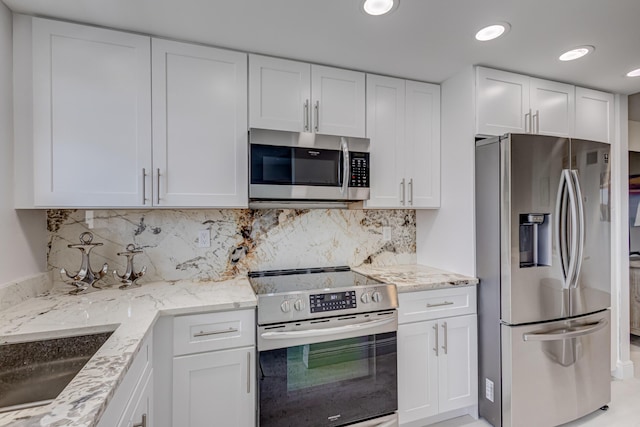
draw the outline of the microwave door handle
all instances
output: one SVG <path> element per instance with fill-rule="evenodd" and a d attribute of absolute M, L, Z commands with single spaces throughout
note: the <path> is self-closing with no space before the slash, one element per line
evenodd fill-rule
<path fill-rule="evenodd" d="M 340 140 L 343 156 L 343 172 L 341 192 L 342 195 L 345 195 L 348 189 L 349 181 L 350 168 L 349 167 L 350 162 L 349 155 L 348 145 L 345 137 L 341 137 Z"/>

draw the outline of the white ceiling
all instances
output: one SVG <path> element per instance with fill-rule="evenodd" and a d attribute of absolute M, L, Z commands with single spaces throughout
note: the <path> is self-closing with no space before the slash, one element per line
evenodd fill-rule
<path fill-rule="evenodd" d="M 361 0 L 32 0 L 3 0 L 13 11 L 65 19 L 183 40 L 408 78 L 440 83 L 466 66 L 477 64 L 624 94 L 640 93 L 640 78 L 626 78 L 626 72 L 640 67 L 640 0 L 401 0 L 397 10 L 388 16 L 370 17 L 360 11 Z M 513 28 L 506 36 L 491 42 L 477 42 L 473 36 L 478 29 L 496 21 L 508 21 Z M 579 60 L 562 64 L 557 58 L 564 51 L 582 45 L 594 45 L 595 52 Z"/>

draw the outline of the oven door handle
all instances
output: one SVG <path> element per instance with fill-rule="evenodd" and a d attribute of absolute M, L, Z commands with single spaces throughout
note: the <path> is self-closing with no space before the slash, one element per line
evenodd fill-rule
<path fill-rule="evenodd" d="M 395 315 L 394 317 L 386 318 L 382 320 L 376 320 L 330 328 L 320 329 L 312 329 L 297 331 L 279 331 L 265 332 L 260 335 L 262 339 L 269 340 L 274 340 L 296 338 L 304 338 L 322 336 L 331 335 L 339 333 L 364 330 L 374 328 L 392 323 L 396 321 Z"/>

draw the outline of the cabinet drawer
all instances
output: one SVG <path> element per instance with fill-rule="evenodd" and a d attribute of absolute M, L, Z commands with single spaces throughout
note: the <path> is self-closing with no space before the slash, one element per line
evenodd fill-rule
<path fill-rule="evenodd" d="M 174 356 L 244 346 L 255 345 L 255 317 L 254 310 L 238 310 L 240 311 L 223 312 L 178 316 L 174 318 Z"/>
<path fill-rule="evenodd" d="M 432 319 L 476 313 L 476 287 L 463 287 L 461 288 L 440 289 L 399 294 L 399 324 Z"/>

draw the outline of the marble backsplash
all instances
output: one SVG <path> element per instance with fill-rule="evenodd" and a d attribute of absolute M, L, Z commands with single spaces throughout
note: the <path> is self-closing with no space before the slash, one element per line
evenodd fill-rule
<path fill-rule="evenodd" d="M 197 210 L 50 210 L 47 215 L 49 236 L 48 265 L 56 282 L 60 281 L 59 269 L 64 267 L 73 274 L 79 269 L 81 257 L 80 252 L 66 245 L 79 243 L 79 235 L 87 230 L 93 233 L 95 242 L 104 243 L 91 251 L 91 261 L 94 272 L 107 262 L 109 266 L 109 274 L 102 279 L 102 284 L 117 284 L 111 273 L 115 268 L 122 274 L 126 266 L 126 257 L 116 255 L 131 243 L 144 252 L 134 258 L 135 270 L 147 266 L 146 275 L 139 281 L 214 280 L 225 280 L 252 271 L 276 269 L 347 265 L 351 266 L 366 265 L 378 266 L 416 263 L 416 221 L 415 210 L 346 210 L 330 209 L 288 210 L 270 209 L 259 210 L 241 209 L 202 209 Z M 211 246 L 204 249 L 197 244 L 199 230 L 210 230 Z M 382 236 L 383 225 L 391 228 L 391 240 L 384 242 Z"/>

